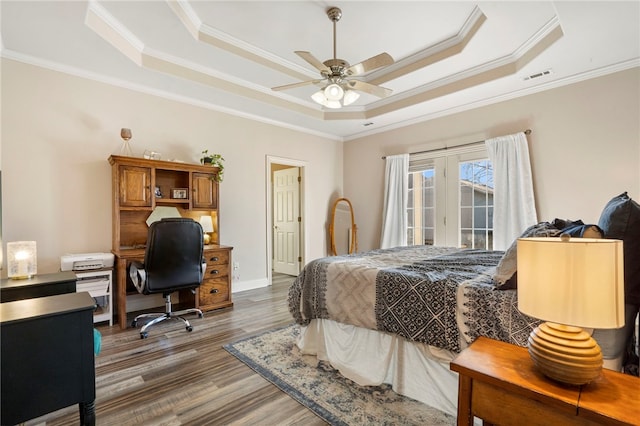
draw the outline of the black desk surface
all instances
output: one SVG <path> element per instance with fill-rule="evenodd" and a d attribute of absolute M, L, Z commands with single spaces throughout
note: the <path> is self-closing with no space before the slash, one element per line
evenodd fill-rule
<path fill-rule="evenodd" d="M 84 310 L 95 307 L 95 300 L 90 296 L 88 292 L 80 292 L 78 293 L 70 293 L 45 297 L 13 301 L 0 304 L 0 322 L 4 325 L 9 323 L 35 319 L 43 317 Z"/>
<path fill-rule="evenodd" d="M 70 271 L 66 271 L 62 272 L 58 272 L 46 274 L 39 274 L 29 279 L 21 279 L 17 280 L 5 278 L 0 280 L 0 290 L 22 288 L 20 287 L 49 285 L 58 282 L 75 281 L 77 278 L 74 272 Z"/>
<path fill-rule="evenodd" d="M 14 280 L 5 278 L 0 281 L 0 302 L 3 303 L 14 301 L 62 294 L 76 292 L 76 283 L 77 277 L 75 273 L 71 271 L 60 272 L 47 274 L 40 274 L 28 279 Z"/>
<path fill-rule="evenodd" d="M 88 292 L 74 292 L 37 298 L 12 301 L 0 304 L 0 331 L 2 343 L 0 347 L 0 380 L 2 384 L 0 395 L 0 415 L 3 424 L 18 424 L 70 405 L 78 404 L 80 423 L 87 426 L 95 426 L 95 376 L 93 315 L 94 301 Z"/>

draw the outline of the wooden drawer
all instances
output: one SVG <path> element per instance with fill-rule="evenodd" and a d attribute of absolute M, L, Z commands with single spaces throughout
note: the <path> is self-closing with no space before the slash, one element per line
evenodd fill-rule
<path fill-rule="evenodd" d="M 228 301 L 230 303 L 230 291 L 228 277 L 212 279 L 204 280 L 199 289 L 199 298 L 200 308 L 204 310 L 215 308 L 222 304 L 226 306 Z"/>
<path fill-rule="evenodd" d="M 207 265 L 219 265 L 224 264 L 229 265 L 229 250 L 204 250 L 204 254 Z"/>
<path fill-rule="evenodd" d="M 206 311 L 234 306 L 232 300 L 230 268 L 232 247 L 218 246 L 205 247 L 203 255 L 207 264 L 203 281 L 198 291 L 198 306 L 201 310 Z"/>
<path fill-rule="evenodd" d="M 229 269 L 229 264 L 207 264 L 204 277 L 203 278 L 204 280 L 216 278 L 221 277 L 227 277 Z"/>

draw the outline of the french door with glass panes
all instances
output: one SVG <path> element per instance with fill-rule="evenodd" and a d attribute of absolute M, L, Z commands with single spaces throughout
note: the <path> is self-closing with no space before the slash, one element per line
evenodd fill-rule
<path fill-rule="evenodd" d="M 493 168 L 487 157 L 486 150 L 481 150 L 436 156 L 431 158 L 421 157 L 410 159 L 408 217 L 408 227 L 407 232 L 408 244 L 450 246 L 468 248 L 493 249 Z"/>

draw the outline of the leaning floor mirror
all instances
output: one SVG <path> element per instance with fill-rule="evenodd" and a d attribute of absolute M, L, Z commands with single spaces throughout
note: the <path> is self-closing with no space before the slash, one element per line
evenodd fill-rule
<path fill-rule="evenodd" d="M 339 198 L 334 202 L 329 225 L 330 251 L 331 256 L 357 253 L 357 227 L 355 223 L 353 207 L 350 201 L 346 198 Z"/>

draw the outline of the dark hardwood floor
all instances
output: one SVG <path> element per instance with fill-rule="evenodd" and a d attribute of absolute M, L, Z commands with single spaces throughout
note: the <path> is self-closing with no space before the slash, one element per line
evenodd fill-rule
<path fill-rule="evenodd" d="M 280 275 L 275 277 L 271 287 L 233 294 L 234 307 L 219 311 L 206 312 L 203 319 L 189 316 L 194 329 L 190 334 L 178 321 L 167 321 L 150 328 L 148 338 L 142 341 L 136 329 L 121 330 L 116 326 L 97 326 L 102 335 L 102 351 L 96 358 L 96 416 L 98 425 L 325 425 L 321 419 L 224 350 L 222 346 L 227 343 L 293 322 L 287 308 L 287 291 L 293 277 Z M 77 405 L 63 409 L 26 423 L 28 425 L 77 425 L 79 421 Z M 129 324 L 134 317 L 130 313 Z"/>

